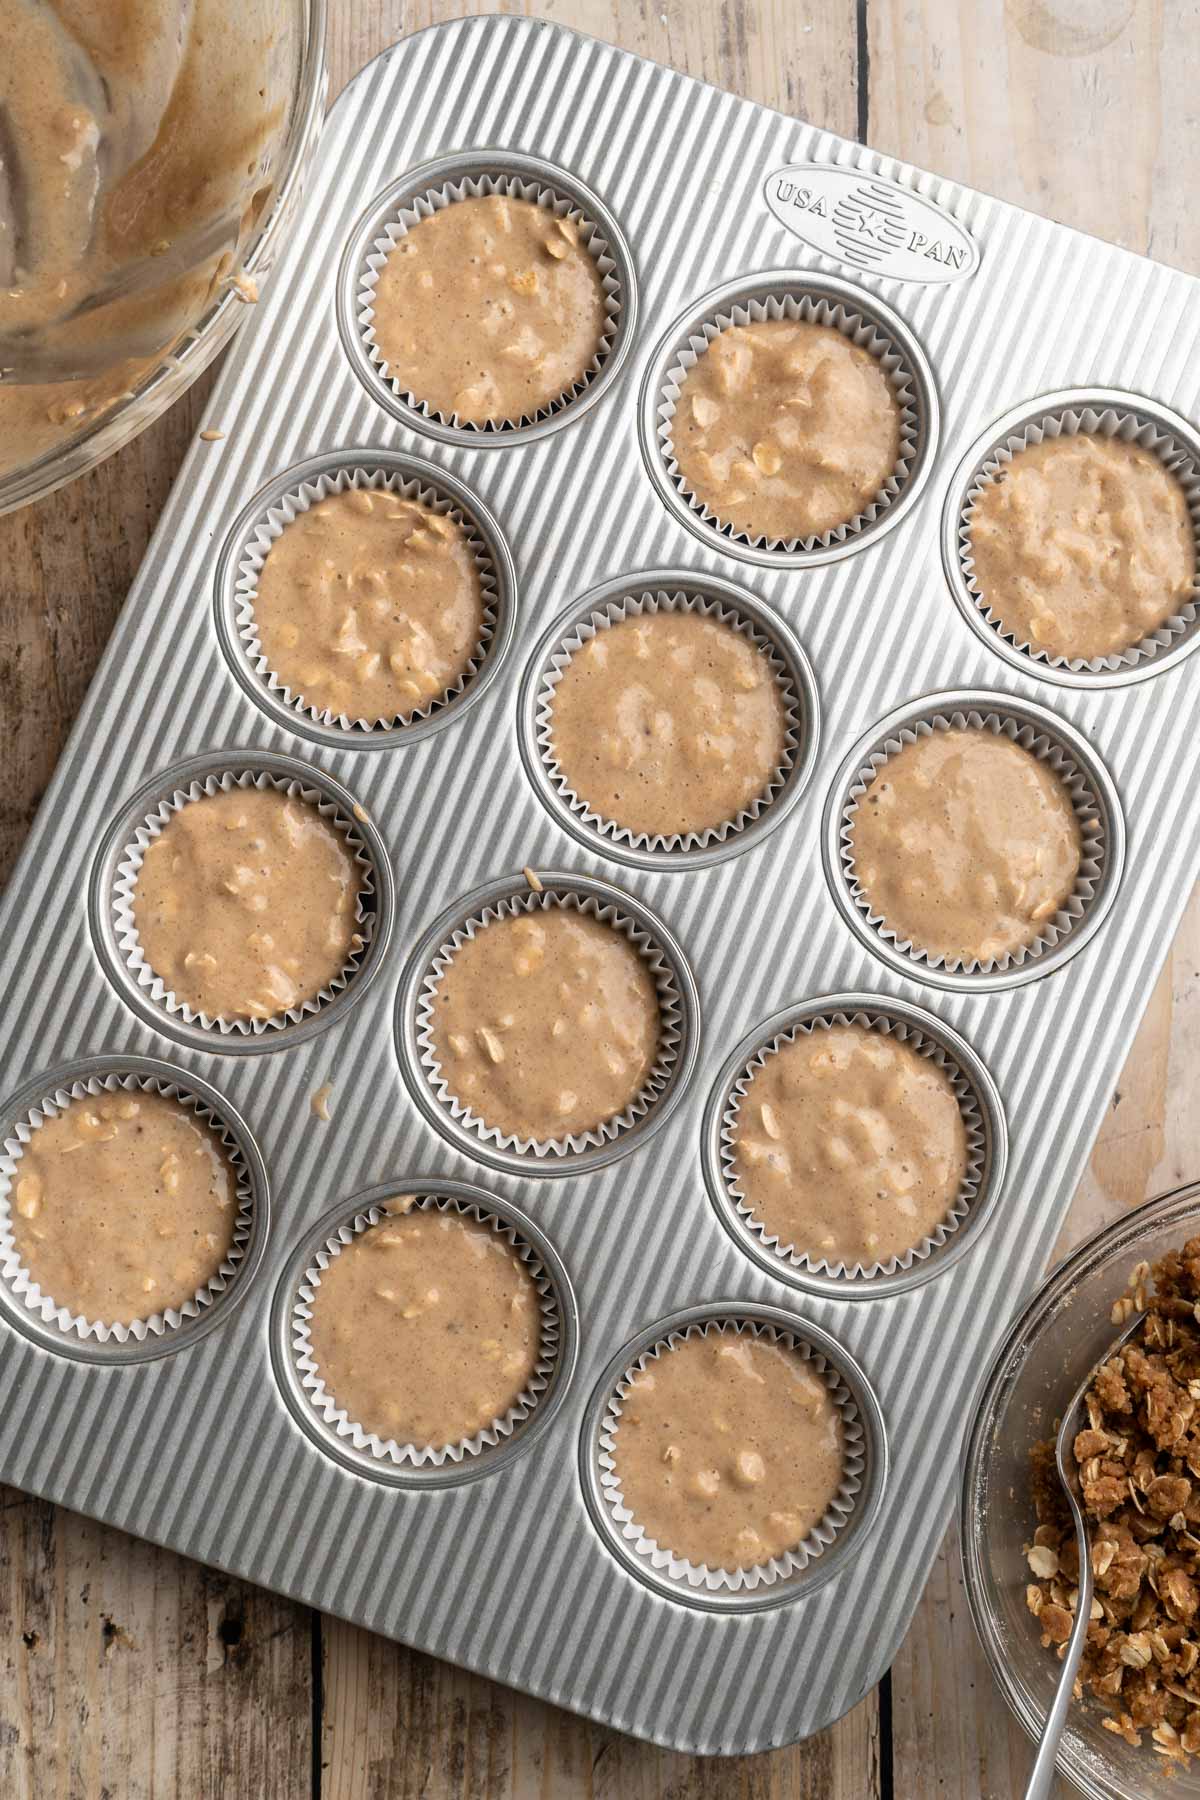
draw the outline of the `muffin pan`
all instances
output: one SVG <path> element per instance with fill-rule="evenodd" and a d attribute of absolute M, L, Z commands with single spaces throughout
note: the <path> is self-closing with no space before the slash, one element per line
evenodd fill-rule
<path fill-rule="evenodd" d="M 94 1075 L 173 1082 L 196 1093 L 233 1133 L 252 1191 L 249 1238 L 227 1290 L 176 1329 L 106 1343 L 47 1322 L 0 1275 L 0 1478 L 633 1732 L 689 1751 L 755 1751 L 816 1731 L 861 1699 L 894 1654 L 941 1538 L 973 1375 L 1046 1261 L 1196 871 L 1196 669 L 1190 627 L 1113 686 L 1008 648 L 942 566 L 943 525 L 994 446 L 1046 403 L 1142 405 L 1185 447 L 1200 406 L 1200 294 L 1196 282 L 554 26 L 501 17 L 448 24 L 405 41 L 362 72 L 333 109 L 293 243 L 233 348 L 192 448 L 4 902 L 0 934 L 6 1007 L 0 1074 L 4 1134 L 57 1089 Z M 907 1270 L 849 1278 L 790 1265 L 748 1228 L 723 1184 L 720 1133 L 731 1090 L 757 1048 L 816 1008 L 896 1021 L 945 1051 L 974 1094 L 980 1162 L 962 1219 Z M 708 1590 L 633 1548 L 604 1493 L 602 1421 L 624 1371 L 669 1332 L 712 1317 L 784 1332 L 819 1358 L 854 1403 L 863 1463 L 831 1542 L 776 1580 Z M 530 1248 L 553 1288 L 558 1335 L 535 1405 L 493 1444 L 436 1462 L 378 1452 L 314 1407 L 294 1347 L 295 1299 L 323 1244 L 389 1194 L 414 1190 L 494 1216 Z M 536 699 L 560 637 L 599 604 L 656 591 L 695 592 L 740 615 L 772 649 L 799 702 L 798 750 L 780 789 L 724 840 L 683 849 L 627 843 L 571 808 L 541 756 Z M 602 231 L 620 296 L 610 348 L 577 397 L 514 430 L 467 431 L 426 416 L 376 378 L 356 313 L 365 258 L 402 205 L 452 181 L 535 180 Z M 856 902 L 841 851 L 842 816 L 858 773 L 895 733 L 947 711 L 997 716 L 1066 756 L 1097 826 L 1089 891 L 1055 943 L 1003 971 L 942 971 L 890 941 Z M 673 1037 L 655 1093 L 605 1140 L 550 1153 L 495 1141 L 440 1096 L 420 1046 L 420 989 L 442 944 L 488 904 L 536 902 L 538 887 L 616 910 L 662 959 Z M 781 551 L 724 536 L 678 493 L 656 437 L 662 384 L 694 325 L 781 292 L 814 296 L 879 329 L 903 360 L 914 406 L 911 457 L 875 513 L 835 542 Z M 409 725 L 379 728 L 316 717 L 270 683 L 245 635 L 249 551 L 261 525 L 311 477 L 417 480 L 474 523 L 496 579 L 492 636 L 460 692 Z M 121 925 L 121 862 L 147 818 L 193 784 L 230 775 L 297 783 L 346 822 L 371 868 L 370 927 L 357 968 L 309 1013 L 255 1032 L 187 1018 L 140 976 Z M 856 171 L 872 254 L 834 261 L 845 234 L 792 231 L 806 163 Z M 908 244 L 941 216 L 962 257 L 952 284 Z"/>

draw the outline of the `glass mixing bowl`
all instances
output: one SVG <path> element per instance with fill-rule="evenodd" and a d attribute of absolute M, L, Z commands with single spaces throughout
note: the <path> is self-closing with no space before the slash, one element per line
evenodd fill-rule
<path fill-rule="evenodd" d="M 261 183 L 252 212 L 239 219 L 207 221 L 208 240 L 172 247 L 177 259 L 163 258 L 184 291 L 190 271 L 214 267 L 214 246 L 223 233 L 229 253 L 219 272 L 238 279 L 197 280 L 197 301 L 185 311 L 171 346 L 125 365 L 117 354 L 106 370 L 101 356 L 88 381 L 24 392 L 38 412 L 39 428 L 27 453 L 14 447 L 25 438 L 0 445 L 0 514 L 49 493 L 96 465 L 139 433 L 190 385 L 221 349 L 247 309 L 243 298 L 269 269 L 283 245 L 324 114 L 326 78 L 324 48 L 326 0 L 228 0 L 241 39 L 257 46 L 253 74 L 280 117 L 256 152 L 261 160 L 252 172 Z M 120 272 L 125 280 L 148 287 L 155 272 L 143 267 Z M 100 391 L 108 404 L 83 406 L 82 399 Z M 49 400 L 44 415 L 53 429 L 41 428 L 41 394 Z"/>
<path fill-rule="evenodd" d="M 1127 1291 L 1131 1272 L 1140 1259 L 1152 1263 L 1200 1230 L 1200 1183 L 1150 1200 L 1086 1240 L 1051 1274 L 1006 1334 L 977 1394 L 966 1439 L 960 1505 L 960 1533 L 966 1590 L 973 1620 L 999 1687 L 1023 1727 L 1038 1739 L 1054 1692 L 1060 1665 L 1044 1648 L 1024 1596 L 1030 1574 L 1022 1547 L 1032 1541 L 1035 1522 L 1029 1491 L 1029 1453 L 1035 1441 L 1053 1436 L 1059 1415 L 1076 1387 L 1118 1334 L 1110 1315 L 1114 1302 Z M 1160 1785 L 1166 1770 L 1146 1731 L 1137 1749 L 1102 1727 L 1103 1711 L 1090 1700 L 1072 1708 L 1059 1753 L 1059 1769 L 1091 1800 L 1139 1800 Z M 1200 1798 L 1200 1764 L 1175 1773 L 1163 1792 L 1175 1800 Z"/>

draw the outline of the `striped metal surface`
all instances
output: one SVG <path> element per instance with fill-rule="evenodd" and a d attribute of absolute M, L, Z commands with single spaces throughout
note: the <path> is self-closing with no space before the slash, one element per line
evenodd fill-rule
<path fill-rule="evenodd" d="M 77 1056 L 118 1049 L 153 1054 L 204 1075 L 246 1118 L 271 1173 L 272 1237 L 253 1289 L 230 1317 L 187 1350 L 131 1369 L 96 1368 L 46 1352 L 0 1323 L 0 1477 L 646 1737 L 700 1751 L 761 1749 L 815 1730 L 861 1698 L 894 1654 L 946 1523 L 966 1403 L 987 1352 L 1043 1266 L 1195 872 L 1196 659 L 1136 686 L 1096 693 L 1055 689 L 994 656 L 958 613 L 939 564 L 939 507 L 959 455 L 995 416 L 1039 391 L 1094 384 L 1142 391 L 1195 418 L 1200 401 L 1200 294 L 1194 281 L 551 25 L 495 18 L 447 25 L 402 43 L 361 74 L 332 112 L 293 243 L 231 353 L 204 422 L 227 436 L 192 448 L 14 878 L 0 919 L 5 1025 L 0 1091 Z M 774 219 L 761 194 L 769 172 L 812 157 L 898 178 L 951 209 L 983 249 L 979 274 L 944 287 L 861 279 L 904 317 L 929 356 L 942 398 L 942 439 L 926 493 L 897 530 L 844 560 L 802 572 L 754 569 L 701 546 L 664 508 L 646 476 L 637 442 L 636 387 L 655 340 L 672 318 L 730 275 L 789 264 L 829 268 Z M 271 1372 L 268 1315 L 274 1281 L 302 1233 L 343 1197 L 416 1168 L 475 1181 L 523 1206 L 561 1252 L 579 1300 L 579 1364 L 559 1414 L 533 1451 L 493 1477 L 429 1494 L 393 1490 L 343 1471 L 299 1431 Z M 596 1376 L 625 1341 L 665 1314 L 722 1297 L 777 1304 L 824 1327 L 859 1359 L 882 1402 L 893 1461 L 880 1526 L 855 1559 L 810 1597 L 749 1616 L 710 1617 L 653 1594 L 613 1557 L 588 1518 L 576 1465 L 580 1425 Z M 425 1123 L 401 1083 L 392 1038 L 393 995 L 407 952 L 445 904 L 490 878 L 537 862 L 602 874 L 652 907 L 678 936 L 700 981 L 704 1035 L 698 1076 L 665 1131 L 610 1168 L 537 1182 L 480 1170 Z M 998 1081 L 1012 1136 L 1008 1188 L 978 1245 L 943 1276 L 904 1296 L 849 1301 L 799 1296 L 740 1254 L 705 1198 L 700 1125 L 708 1088 L 737 1040 L 785 1004 L 844 988 L 904 996 L 954 1025 Z M 336 1025 L 293 1048 L 234 1058 L 183 1048 L 127 1011 L 103 973 L 90 940 L 85 892 L 93 853 L 121 801 L 168 763 L 221 747 L 270 747 L 312 760 L 351 788 L 383 833 L 397 876 L 396 928 L 382 975 Z M 1129 824 L 1128 867 L 1112 913 L 1084 953 L 1045 980 L 994 995 L 942 994 L 883 967 L 839 919 L 820 866 L 820 811 L 838 761 L 876 719 L 915 695 L 945 687 L 1002 689 L 1048 704 L 1080 729 L 1115 775 Z M 825 734 L 813 783 L 783 827 L 744 855 L 692 873 L 648 872 L 605 862 L 558 828 L 530 787 L 517 750 L 519 674 L 539 635 L 572 598 L 613 575 L 672 564 L 738 579 L 782 611 L 814 662 Z M 223 660 L 214 624 L 213 575 L 223 536 L 255 488 L 301 457 L 356 444 L 418 449 L 457 474 L 493 509 L 515 552 L 519 590 L 516 642 L 480 705 L 407 749 L 331 750 L 289 732 L 256 707 Z M 560 162 L 599 192 L 629 235 L 643 296 L 637 345 L 621 378 L 590 414 L 551 436 L 506 450 L 420 443 L 373 405 L 348 367 L 335 329 L 333 284 L 341 245 L 371 196 L 410 165 L 456 146 L 512 145 Z M 308 1097 L 333 1082 L 333 1123 L 313 1118 Z"/>

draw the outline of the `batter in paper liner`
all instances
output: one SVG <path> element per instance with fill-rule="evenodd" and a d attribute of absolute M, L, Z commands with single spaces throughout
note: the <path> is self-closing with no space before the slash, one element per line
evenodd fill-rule
<path fill-rule="evenodd" d="M 624 1112 L 645 1086 L 657 1055 L 661 1020 L 655 982 L 641 955 L 618 929 L 572 909 L 546 907 L 500 918 L 478 928 L 451 956 L 434 992 L 431 1028 L 434 1050 L 450 1093 L 489 1125 L 522 1140 L 545 1142 L 592 1130 Z"/>
<path fill-rule="evenodd" d="M 1196 579 L 1196 541 L 1183 487 L 1156 454 L 1124 439 L 1082 433 L 1049 438 L 1021 450 L 984 485 L 971 511 L 969 534 L 975 585 L 1004 629 L 1019 642 L 1063 658 L 1089 659 L 1121 652 L 1152 633 L 1189 601 Z"/>
<path fill-rule="evenodd" d="M 133 893 L 132 912 L 145 961 L 176 997 L 195 1012 L 216 1018 L 270 1018 L 317 997 L 342 970 L 362 941 L 355 919 L 361 884 L 353 853 L 342 835 L 309 802 L 272 788 L 237 787 L 201 796 L 175 811 L 146 849 Z"/>
<path fill-rule="evenodd" d="M 784 542 L 818 536 L 850 522 L 874 500 L 895 469 L 899 452 L 901 411 L 889 380 L 878 359 L 832 327 L 805 321 L 765 320 L 720 330 L 683 380 L 671 425 L 671 446 L 686 487 L 724 523 L 752 537 Z"/>
<path fill-rule="evenodd" d="M 1010 738 L 981 727 L 934 730 L 906 745 L 882 764 L 852 813 L 851 839 L 854 873 L 870 907 L 900 941 L 949 960 L 991 962 L 1034 943 L 1073 892 L 1081 860 L 1081 834 L 1069 793 L 1056 772 Z"/>
<path fill-rule="evenodd" d="M 436 1448 L 466 1440 L 505 1416 L 529 1383 L 539 1356 L 541 1331 L 537 1289 L 528 1268 L 507 1240 L 485 1224 L 437 1209 L 411 1210 L 412 1195 L 386 1202 L 384 1219 L 362 1231 L 331 1260 L 314 1289 L 310 1327 L 311 1352 L 323 1384 L 336 1405 L 367 1432 L 403 1444 Z"/>
<path fill-rule="evenodd" d="M 561 399 L 587 374 L 600 347 L 607 324 L 601 275 L 574 222 L 535 202 L 495 195 L 457 200 L 419 222 L 400 237 L 380 271 L 373 302 L 374 341 L 390 379 L 443 416 L 474 424 L 520 420 Z"/>
<path fill-rule="evenodd" d="M 662 611 L 620 619 L 575 650 L 554 690 L 551 712 L 552 749 L 567 784 L 597 815 L 639 833 L 671 835 L 701 832 L 732 820 L 763 796 L 784 755 L 785 715 L 778 682 L 765 652 L 729 625 L 692 612 Z"/>
<path fill-rule="evenodd" d="M 966 1135 L 958 1102 L 949 1078 L 937 1064 L 894 1036 L 851 1023 L 801 1033 L 769 1054 L 755 1071 L 737 1109 L 734 1142 L 735 1179 L 755 1220 L 782 1247 L 833 1263 L 869 1266 L 904 1254 L 924 1241 L 946 1217 L 960 1189 L 967 1165 Z"/>
<path fill-rule="evenodd" d="M 312 708 L 355 719 L 378 720 L 406 719 L 442 696 L 464 675 L 480 642 L 484 616 L 479 570 L 466 535 L 455 521 L 419 503 L 380 489 L 353 488 L 331 495 L 296 516 L 271 547 L 260 572 L 253 602 L 255 632 L 275 679 Z"/>
<path fill-rule="evenodd" d="M 191 1109 L 158 1093 L 120 1090 L 75 1098 L 35 1130 L 17 1163 L 10 1194 L 11 1230 L 19 1259 L 43 1294 L 75 1316 L 99 1323 L 126 1325 L 184 1305 L 217 1274 L 232 1245 L 237 1214 L 237 1185 L 234 1170 L 215 1131 Z"/>
<path fill-rule="evenodd" d="M 694 1566 L 730 1570 L 760 1565 L 799 1546 L 828 1511 L 842 1480 L 844 1450 L 842 1420 L 829 1392 L 810 1360 L 788 1345 L 728 1329 L 712 1329 L 686 1337 L 647 1361 L 632 1377 L 613 1439 L 613 1462 L 624 1503 L 647 1538 Z"/>

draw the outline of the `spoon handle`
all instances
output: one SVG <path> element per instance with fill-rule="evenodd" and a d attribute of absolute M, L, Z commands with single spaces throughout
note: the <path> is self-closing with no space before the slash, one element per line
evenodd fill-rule
<path fill-rule="evenodd" d="M 1081 1662 L 1089 1625 L 1093 1585 L 1086 1532 L 1080 1530 L 1080 1578 L 1075 1616 L 1062 1664 L 1055 1697 L 1046 1719 L 1042 1737 L 1026 1787 L 1024 1800 L 1048 1800 L 1055 1777 L 1057 1751 L 1071 1703 L 1076 1676 Z"/>

